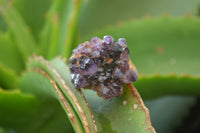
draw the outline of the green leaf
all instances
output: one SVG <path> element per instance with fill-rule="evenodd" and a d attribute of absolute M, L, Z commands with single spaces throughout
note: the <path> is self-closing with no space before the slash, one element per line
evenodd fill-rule
<path fill-rule="evenodd" d="M 9 33 L 1 33 L 0 31 L 0 64 L 3 64 L 7 69 L 11 69 L 15 71 L 18 75 L 22 70 L 23 69 L 25 68 L 24 63 L 20 55 L 19 56 L 19 52 L 16 46 L 13 41 L 12 41 L 10 36 Z"/>
<path fill-rule="evenodd" d="M 115 98 L 111 101 L 108 101 L 101 98 L 97 96 L 97 94 L 92 91 L 88 91 L 84 90 L 83 91 L 93 113 L 97 126 L 98 132 L 109 133 L 110 131 L 119 132 L 150 132 L 154 132 L 154 130 L 151 126 L 149 117 L 148 110 L 143 104 L 143 102 L 136 89 L 131 85 L 125 85 L 124 88 L 124 94 L 120 97 L 119 98 Z M 56 61 L 52 61 L 52 65 L 53 65 L 64 79 L 68 85 L 71 85 L 71 79 L 69 75 L 69 71 L 68 69 L 64 63 Z M 70 86 L 71 89 L 76 89 L 72 86 Z M 68 74 L 64 71 L 68 70 Z M 134 127 L 132 126 L 130 128 L 130 125 L 135 125 Z M 117 116 L 121 116 L 120 118 Z M 139 124 L 142 123 L 144 124 Z"/>
<path fill-rule="evenodd" d="M 183 76 L 178 76 L 174 75 L 166 76 L 154 75 L 156 76 L 148 77 L 141 77 L 138 81 L 134 83 L 135 86 L 139 88 L 140 86 L 140 90 L 139 90 L 141 94 L 144 99 L 151 99 L 162 96 L 173 95 L 189 95 L 198 96 L 199 98 L 200 94 L 199 88 L 200 86 L 200 77 L 192 77 L 187 75 Z"/>
<path fill-rule="evenodd" d="M 120 36 L 126 38 L 130 51 L 130 55 L 133 62 L 136 66 L 140 74 L 138 81 L 134 83 L 141 95 L 145 99 L 150 99 L 167 95 L 195 95 L 199 96 L 199 91 L 200 81 L 198 77 L 200 74 L 198 68 L 200 67 L 199 60 L 199 43 L 200 19 L 193 17 L 187 17 L 175 18 L 167 16 L 160 18 L 151 18 L 135 19 L 129 22 L 125 22 L 115 26 L 111 26 L 106 29 L 101 30 L 81 40 L 80 42 L 88 40 L 93 36 L 97 36 L 102 37 L 107 34 L 113 35 L 117 40 Z M 150 105 L 150 111 L 156 113 L 151 115 L 153 123 L 152 123 L 158 131 L 162 132 L 168 131 L 162 129 L 162 127 L 170 132 L 173 131 L 177 123 L 171 124 L 167 124 L 166 120 L 167 121 L 176 122 L 181 120 L 184 116 L 188 110 L 188 106 L 183 106 L 178 102 L 188 103 L 192 104 L 194 100 L 190 101 L 187 99 L 183 98 L 178 101 L 175 99 L 171 99 L 170 102 L 165 102 L 161 99 L 154 103 L 154 106 Z M 166 114 L 168 119 L 158 119 L 159 115 L 163 116 L 162 107 L 162 103 L 168 107 L 172 104 L 177 108 L 170 109 L 164 108 L 165 112 L 170 112 Z M 177 117 L 170 116 L 172 114 Z M 181 114 L 180 109 L 183 109 Z M 187 74 L 190 76 L 183 76 Z"/>
<path fill-rule="evenodd" d="M 110 102 L 111 101 L 106 101 L 103 99 L 95 97 L 97 95 L 93 93 L 95 92 L 85 92 L 86 98 L 88 101 L 95 118 L 97 124 L 98 130 L 101 133 L 108 133 L 112 132 L 119 133 L 123 132 L 130 133 L 134 132 L 143 133 L 143 132 L 148 133 L 155 132 L 150 123 L 149 113 L 147 108 L 143 105 L 143 102 L 140 96 L 135 88 L 131 85 L 124 85 L 124 93 L 121 97 L 117 98 L 115 98 Z"/>
<path fill-rule="evenodd" d="M 58 58 L 49 62 L 40 57 L 34 57 L 28 64 L 29 71 L 34 71 L 28 73 L 39 73 L 44 76 L 51 81 L 48 82 L 52 84 L 52 87 L 48 87 L 41 81 L 37 80 L 39 77 L 32 76 L 21 84 L 25 84 L 30 85 L 30 81 L 35 86 L 41 86 L 37 89 L 26 90 L 43 97 L 48 94 L 53 97 L 57 98 L 60 102 L 63 108 L 68 115 L 75 130 L 81 132 L 96 132 L 96 127 L 98 132 L 102 132 L 106 133 L 115 132 L 155 132 L 151 125 L 147 108 L 145 107 L 141 98 L 135 88 L 131 85 L 125 85 L 124 94 L 119 98 L 114 98 L 111 102 L 103 99 L 97 96 L 97 94 L 92 94 L 95 92 L 90 92 L 83 90 L 87 101 L 86 101 L 81 91 L 77 91 L 73 85 L 72 86 L 69 70 L 64 61 Z M 91 113 L 87 103 L 88 102 L 91 108 L 92 114 Z M 124 119 L 119 119 L 119 115 L 120 116 Z M 134 129 L 132 126 L 129 125 L 134 125 Z M 93 120 L 93 115 L 95 120 Z"/>
<path fill-rule="evenodd" d="M 0 15 L 0 31 L 6 31 L 6 27 L 7 29 L 6 24 L 1 14 Z"/>
<path fill-rule="evenodd" d="M 117 26 L 113 26 L 104 30 L 95 33 L 85 38 L 88 40 L 93 36 L 97 36 L 102 37 L 107 34 L 113 35 L 116 39 L 122 37 L 126 38 L 130 51 L 130 55 L 131 59 L 136 66 L 140 74 L 141 75 L 145 75 L 145 81 L 140 76 L 138 83 L 136 81 L 136 86 L 141 93 L 142 97 L 144 92 L 149 97 L 153 98 L 153 96 L 161 96 L 167 92 L 177 94 L 184 94 L 188 93 L 191 94 L 198 93 L 198 89 L 199 85 L 199 78 L 195 78 L 200 75 L 199 67 L 200 68 L 199 58 L 200 56 L 199 50 L 200 44 L 199 46 L 200 41 L 199 36 L 200 32 L 200 19 L 191 17 L 178 18 L 166 17 L 161 18 L 137 19 L 131 22 L 127 22 Z M 169 81 L 166 76 L 173 72 L 177 75 L 174 81 L 170 80 L 172 84 L 169 84 Z M 188 74 L 194 78 L 192 78 L 187 78 L 188 82 L 180 81 L 179 79 L 185 79 L 180 77 L 185 74 Z M 154 80 L 154 82 L 152 78 L 156 73 L 162 76 L 158 77 L 163 77 L 166 79 L 162 80 L 163 79 Z M 195 82 L 195 85 L 192 85 L 193 89 L 190 89 L 182 86 L 189 86 Z M 192 81 L 193 79 L 198 81 Z M 157 81 L 161 81 L 163 81 L 158 83 Z M 153 91 L 156 89 L 157 91 Z"/>
<path fill-rule="evenodd" d="M 39 35 L 40 33 L 43 26 L 44 26 L 46 13 L 49 8 L 52 1 L 50 0 L 27 0 L 13 0 L 13 4 L 16 8 L 21 16 L 23 17 L 24 22 L 28 25 L 30 29 L 33 34 L 34 37 L 37 41 L 38 43 Z"/>
<path fill-rule="evenodd" d="M 43 48 L 44 49 L 48 49 L 47 57 L 48 58 L 52 58 L 56 56 L 57 55 L 62 55 L 65 57 L 69 57 L 70 51 L 71 53 L 71 48 L 75 39 L 75 34 L 77 21 L 82 0 L 71 0 L 67 1 L 61 0 L 56 0 L 52 5 L 47 15 L 47 20 L 44 27 L 41 38 L 41 44 Z"/>
<path fill-rule="evenodd" d="M 17 76 L 12 70 L 7 68 L 3 65 L 0 63 L 0 87 L 2 87 L 6 89 L 12 89 L 16 87 L 17 85 Z"/>
<path fill-rule="evenodd" d="M 195 97 L 187 96 L 167 96 L 155 99 L 154 99 L 147 101 L 145 101 L 145 105 L 149 108 L 151 114 L 151 118 L 152 124 L 158 133 L 172 133 L 176 132 L 177 127 L 179 126 L 188 115 L 190 110 L 196 103 L 196 99 Z M 164 116 L 163 114 L 164 112 Z"/>
<path fill-rule="evenodd" d="M 48 96 L 54 97 L 58 99 L 60 102 L 63 108 L 67 114 L 76 132 L 87 132 L 92 131 L 90 132 L 95 132 L 95 129 L 92 117 L 92 115 L 87 105 L 87 104 L 81 94 L 74 89 L 73 88 L 73 93 L 62 78 L 57 72 L 55 68 L 50 65 L 50 63 L 49 63 L 40 57 L 36 57 L 29 63 L 28 67 L 30 70 L 34 70 L 39 73 L 44 74 L 48 80 L 49 78 L 49 83 L 51 86 L 51 88 L 44 85 L 39 88 L 41 89 L 34 89 L 34 93 L 36 94 L 40 94 L 40 97 L 43 97 L 44 94 L 49 94 Z M 36 83 L 38 78 L 35 78 L 35 80 L 33 79 L 27 81 L 27 82 L 23 82 L 29 84 L 29 82 L 28 81 L 31 81 Z M 61 60 L 57 60 L 59 61 L 65 65 L 65 63 Z M 73 86 L 72 83 L 71 86 Z M 69 72 L 68 75 L 69 77 Z"/>
<path fill-rule="evenodd" d="M 34 52 L 36 52 L 36 46 L 35 41 L 33 37 L 28 29 L 27 25 L 24 22 L 21 16 L 20 15 L 12 5 L 11 3 L 7 2 L 5 3 L 0 5 L 1 7 L 1 12 L 4 18 L 9 29 L 13 36 L 14 42 L 17 46 L 19 50 L 24 61 L 25 63 L 26 61 L 28 56 L 29 56 Z"/>
<path fill-rule="evenodd" d="M 58 102 L 54 100 L 49 100 L 45 102 L 42 102 L 37 99 L 38 98 L 31 94 L 26 94 L 22 93 L 17 90 L 13 91 L 6 91 L 0 90 L 0 125 L 1 126 L 7 129 L 10 129 L 16 132 L 25 133 L 29 132 L 32 133 L 41 133 L 58 132 L 60 133 L 71 132 L 72 130 L 71 126 L 66 126 L 69 125 L 69 121 L 67 121 L 66 117 L 63 111 L 58 104 Z M 23 126 L 26 125 L 26 127 Z"/>
<path fill-rule="evenodd" d="M 83 36 L 86 34 L 90 34 L 92 32 L 97 29 L 101 29 L 107 25 L 111 25 L 132 19 L 133 18 L 140 18 L 144 16 L 160 16 L 164 13 L 167 13 L 174 16 L 182 16 L 186 14 L 187 13 L 189 13 L 193 15 L 197 15 L 199 6 L 199 1 L 197 0 L 161 0 L 163 1 L 157 0 L 150 0 L 148 1 L 144 0 L 140 1 L 136 0 L 123 0 L 123 2 L 120 0 L 111 1 L 105 0 L 87 0 L 84 5 L 84 7 L 82 11 L 81 12 L 81 17 L 79 23 L 79 27 L 80 35 Z"/>
<path fill-rule="evenodd" d="M 35 97 L 31 95 L 26 95 L 22 94 L 18 91 L 6 91 L 0 90 L 0 119 L 1 117 L 0 125 L 8 129 L 13 129 L 17 131 L 27 130 L 29 128 L 25 129 L 22 128 L 25 128 L 21 125 L 20 127 L 20 124 L 27 124 L 27 120 L 31 121 L 30 117 L 28 118 L 30 119 L 26 118 L 28 116 L 29 116 L 33 115 L 36 110 L 37 104 L 38 102 L 36 98 L 35 100 Z M 27 127 L 29 127 L 28 124 Z M 24 118 L 23 115 L 25 116 Z"/>
<path fill-rule="evenodd" d="M 5 128 L 0 127 L 0 133 L 9 133 L 8 130 L 4 129 Z"/>

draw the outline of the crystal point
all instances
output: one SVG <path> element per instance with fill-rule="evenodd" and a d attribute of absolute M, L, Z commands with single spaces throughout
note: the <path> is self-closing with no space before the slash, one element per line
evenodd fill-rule
<path fill-rule="evenodd" d="M 103 39 L 106 44 L 112 44 L 110 43 L 114 42 L 114 38 L 112 36 L 108 35 L 106 35 L 106 37 L 105 35 Z"/>

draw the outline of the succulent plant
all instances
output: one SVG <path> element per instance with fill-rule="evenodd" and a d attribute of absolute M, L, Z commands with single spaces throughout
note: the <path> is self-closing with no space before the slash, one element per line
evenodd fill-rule
<path fill-rule="evenodd" d="M 194 0 L 189 1 L 187 0 L 164 0 L 164 3 L 159 1 L 143 2 L 124 0 L 123 3 L 119 0 L 114 2 L 103 0 L 67 0 L 56 0 L 52 1 L 44 0 L 0 0 L 0 133 L 53 133 L 57 132 L 62 133 L 66 132 L 89 133 L 148 133 L 161 132 L 163 133 L 181 131 L 177 128 L 184 124 L 184 118 L 189 117 L 190 108 L 195 104 L 196 99 L 200 94 L 200 81 L 199 44 L 200 20 L 197 16 L 199 3 Z M 193 129 L 189 128 L 185 132 L 193 132 L 199 128 Z M 174 16 L 170 16 L 166 13 L 159 15 L 165 10 Z M 191 15 L 187 14 L 184 16 L 182 15 L 189 11 Z M 139 78 L 135 68 L 133 64 L 137 67 Z M 178 15 L 183 17 L 174 17 Z M 164 7 L 162 11 L 160 7 Z"/>

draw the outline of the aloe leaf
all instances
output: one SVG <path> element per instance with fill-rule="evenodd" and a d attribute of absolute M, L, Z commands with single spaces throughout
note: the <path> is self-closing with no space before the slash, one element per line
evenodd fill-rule
<path fill-rule="evenodd" d="M 136 66 L 139 71 L 140 75 L 138 81 L 133 84 L 138 88 L 138 90 L 145 99 L 155 98 L 167 95 L 199 95 L 199 77 L 199 53 L 197 49 L 199 49 L 199 26 L 200 22 L 198 18 L 192 17 L 186 16 L 188 17 L 175 18 L 168 16 L 160 18 L 151 18 L 135 19 L 129 22 L 125 22 L 118 25 L 109 27 L 106 29 L 98 31 L 94 34 L 84 39 L 88 40 L 92 36 L 96 35 L 100 37 L 106 34 L 110 34 L 117 38 L 119 37 L 123 37 L 127 39 L 129 49 L 133 55 L 130 55 L 132 60 Z M 172 99 L 168 98 L 168 100 L 164 102 L 162 98 L 156 102 L 154 102 L 154 106 L 149 105 L 150 111 L 156 112 L 156 115 L 151 115 L 153 123 L 152 123 L 158 131 L 164 132 L 166 133 L 167 131 L 161 129 L 167 129 L 173 131 L 175 126 L 177 126 L 177 121 L 180 121 L 186 114 L 189 108 L 194 102 L 195 100 L 190 101 L 189 99 L 185 98 L 178 100 L 176 98 Z M 164 108 L 168 115 L 168 117 L 164 119 L 158 119 L 157 115 L 161 115 L 164 113 L 159 110 L 162 108 L 162 104 L 164 104 L 168 107 L 172 104 L 177 107 L 176 108 Z M 178 103 L 182 101 L 184 103 L 189 103 L 189 106 L 183 106 Z M 166 124 L 166 122 L 171 120 L 175 123 L 171 124 Z M 172 112 L 176 117 L 171 117 Z M 183 75 L 188 74 L 188 77 Z M 182 109 L 181 113 L 179 109 Z M 160 125 L 164 125 L 161 128 Z M 84 40 L 82 38 L 81 42 Z"/>
<path fill-rule="evenodd" d="M 197 15 L 199 6 L 199 1 L 197 0 L 162 0 L 163 1 L 155 0 L 148 1 L 128 0 L 123 0 L 123 2 L 120 0 L 111 1 L 103 0 L 89 0 L 85 2 L 84 7 L 82 11 L 81 16 L 79 23 L 79 27 L 80 35 L 83 36 L 86 34 L 90 34 L 92 32 L 97 29 L 102 29 L 104 26 L 111 25 L 132 19 L 133 18 L 140 18 L 144 16 L 160 16 L 164 13 L 167 13 L 174 16 L 182 16 L 186 14 Z"/>
<path fill-rule="evenodd" d="M 64 133 L 67 132 L 71 132 L 72 130 L 71 126 L 67 126 L 69 125 L 69 121 L 62 119 L 66 117 L 62 109 L 58 104 L 58 102 L 49 99 L 48 101 L 44 102 L 39 101 L 34 95 L 21 93 L 19 90 L 9 91 L 0 90 L 0 119 L 1 117 L 0 123 L 0 127 L 7 129 L 11 132 L 11 131 L 23 133 L 28 133 L 26 132 L 33 133 L 49 133 L 49 131 L 54 132 Z M 23 126 L 26 125 L 26 127 Z"/>
<path fill-rule="evenodd" d="M 3 65 L 0 63 L 0 87 L 2 87 L 6 89 L 12 89 L 16 87 L 17 85 L 17 75 L 12 70 L 7 68 Z"/>
<path fill-rule="evenodd" d="M 134 20 L 130 22 L 123 23 L 122 25 L 114 26 L 98 32 L 86 38 L 87 40 L 93 36 L 98 35 L 96 36 L 102 37 L 103 35 L 110 34 L 116 38 L 122 37 L 126 38 L 128 45 L 129 49 L 132 53 L 130 56 L 133 62 L 136 66 L 140 74 L 141 75 L 145 75 L 145 80 L 139 77 L 139 81 L 136 85 L 139 91 L 141 89 L 141 96 L 144 92 L 150 96 L 147 97 L 159 96 L 163 95 L 162 91 L 166 92 L 169 87 L 174 87 L 168 90 L 175 90 L 171 91 L 171 95 L 174 92 L 174 94 L 181 94 L 186 93 L 193 94 L 198 93 L 197 86 L 192 89 L 188 89 L 182 86 L 190 86 L 191 80 L 195 79 L 199 81 L 199 78 L 194 78 L 200 75 L 199 70 L 200 65 L 199 60 L 199 35 L 200 27 L 198 26 L 200 23 L 199 19 L 192 17 L 174 18 L 166 16 L 161 18 L 150 18 Z M 158 77 L 167 77 L 170 73 L 174 73 L 178 79 L 179 79 L 186 74 L 190 75 L 188 78 L 190 81 L 186 82 L 181 82 L 182 84 L 180 86 L 180 80 L 175 80 L 174 80 L 172 85 L 168 83 L 168 80 L 161 80 L 164 82 L 159 82 L 159 87 L 163 88 L 155 88 L 161 91 L 148 90 L 155 87 L 155 81 L 151 84 L 144 84 L 148 79 L 150 83 L 150 81 L 155 74 L 162 75 Z M 191 75 L 193 78 L 189 78 Z"/>
<path fill-rule="evenodd" d="M 4 20 L 3 19 L 2 15 L 0 13 L 0 31 L 6 31 L 7 27 L 6 29 L 6 24 Z"/>
<path fill-rule="evenodd" d="M 71 0 L 69 1 L 57 0 L 53 2 L 51 7 L 48 13 L 47 14 L 47 20 L 43 29 L 41 37 L 41 44 L 43 48 L 44 49 L 48 49 L 48 52 L 46 56 L 49 58 L 53 58 L 57 55 L 62 55 L 65 57 L 69 57 L 75 36 L 76 26 L 80 8 L 82 0 Z"/>
<path fill-rule="evenodd" d="M 111 102 L 103 100 L 99 98 L 94 98 L 95 94 L 92 92 L 85 92 L 85 93 L 87 97 L 86 98 L 88 101 L 93 113 L 95 117 L 94 117 L 98 126 L 97 127 L 99 128 L 99 132 L 104 133 L 116 132 L 117 133 L 125 132 L 129 133 L 134 132 L 139 132 L 144 133 L 142 132 L 148 133 L 155 132 L 151 125 L 148 109 L 145 107 L 140 96 L 135 88 L 131 84 L 129 85 L 125 85 L 124 88 L 124 94 L 119 98 L 113 99 Z"/>
<path fill-rule="evenodd" d="M 92 115 L 87 105 L 87 104 L 81 94 L 82 93 L 77 92 L 77 90 L 74 94 L 71 89 L 70 89 L 62 78 L 57 72 L 54 67 L 51 66 L 50 63 L 49 63 L 40 57 L 36 57 L 29 63 L 28 68 L 32 70 L 39 68 L 39 73 L 43 74 L 44 75 L 49 79 L 49 83 L 53 85 L 54 89 L 46 88 L 47 94 L 50 93 L 51 95 L 52 96 L 57 97 L 67 114 L 71 122 L 73 127 L 76 132 L 96 132 L 93 119 L 92 120 Z M 41 94 L 40 90 L 42 90 L 43 89 L 39 89 L 39 92 L 35 92 Z M 64 64 L 64 62 L 60 60 L 60 61 Z M 56 91 L 58 95 L 54 95 L 56 94 Z M 32 80 L 31 80 L 32 82 L 34 81 Z"/>
<path fill-rule="evenodd" d="M 13 36 L 14 42 L 16 42 L 18 48 L 25 63 L 26 61 L 28 56 L 29 56 L 34 52 L 36 52 L 36 46 L 35 41 L 33 37 L 28 29 L 27 25 L 24 22 L 21 16 L 20 15 L 13 6 L 12 3 L 6 2 L 2 4 L 1 5 L 1 12 L 4 18 L 9 29 Z"/>
<path fill-rule="evenodd" d="M 9 133 L 9 131 L 4 128 L 0 127 L 0 133 Z"/>
<path fill-rule="evenodd" d="M 46 13 L 49 8 L 52 1 L 48 0 L 27 0 L 13 0 L 13 4 L 14 6 L 20 14 L 24 21 L 29 27 L 34 37 L 37 42 L 39 41 L 39 35 L 43 26 L 44 26 Z"/>
<path fill-rule="evenodd" d="M 196 103 L 196 99 L 195 97 L 187 96 L 166 96 L 160 98 L 154 99 L 147 101 L 145 101 L 145 105 L 149 108 L 151 114 L 151 118 L 152 124 L 158 133 L 172 133 L 176 132 L 177 128 L 183 121 L 186 116 L 188 116 L 190 110 Z"/>
<path fill-rule="evenodd" d="M 186 75 L 184 76 L 178 76 L 174 75 L 164 76 L 154 75 L 156 76 L 148 77 L 142 77 L 135 83 L 133 84 L 137 87 L 141 87 L 140 92 L 142 95 L 144 99 L 151 99 L 156 98 L 161 96 L 174 95 L 187 95 L 200 96 L 199 85 L 200 87 L 200 78 L 198 77 L 194 77 Z M 153 92 L 155 93 L 152 93 Z"/>
<path fill-rule="evenodd" d="M 26 84 L 25 86 L 31 85 L 29 81 L 35 85 L 33 86 L 40 86 L 36 89 L 26 89 L 26 92 L 33 93 L 37 95 L 41 98 L 45 96 L 42 95 L 48 95 L 51 97 L 57 98 L 70 119 L 75 131 L 82 132 L 102 132 L 109 133 L 110 131 L 123 132 L 156 132 L 151 125 L 148 109 L 144 105 L 141 98 L 135 88 L 131 85 L 125 85 L 125 91 L 123 95 L 119 98 L 114 99 L 110 102 L 100 98 L 95 94 L 90 95 L 91 93 L 78 91 L 75 88 L 72 84 L 68 67 L 63 60 L 59 58 L 55 59 L 50 62 L 45 61 L 42 57 L 34 57 L 28 64 L 29 71 L 31 71 L 27 73 L 32 73 L 32 76 L 22 78 L 25 80 L 21 84 L 21 88 L 28 88 L 26 87 L 22 87 Z M 50 81 L 48 83 L 53 85 L 50 87 L 46 87 L 44 83 L 37 78 L 33 74 L 41 75 Z M 123 119 L 119 119 L 118 115 L 119 116 L 123 117 Z M 129 125 L 135 125 L 134 128 Z M 129 123 L 127 124 L 119 124 L 121 123 Z M 85 100 L 84 94 L 87 98 Z M 89 106 L 91 107 L 91 112 L 89 107 Z"/>
<path fill-rule="evenodd" d="M 4 65 L 7 69 L 11 69 L 16 72 L 15 73 L 19 74 L 22 70 L 25 67 L 22 59 L 20 55 L 19 56 L 19 52 L 11 39 L 10 34 L 6 32 L 7 33 L 1 33 L 0 31 L 0 64 Z"/>

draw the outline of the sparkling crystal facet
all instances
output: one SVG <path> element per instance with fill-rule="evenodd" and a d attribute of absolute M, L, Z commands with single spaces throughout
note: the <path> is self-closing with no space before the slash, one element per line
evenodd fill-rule
<path fill-rule="evenodd" d="M 103 39 L 106 44 L 109 44 L 113 42 L 114 40 L 115 39 L 111 36 L 107 35 L 106 36 L 105 35 Z"/>
<path fill-rule="evenodd" d="M 128 47 L 127 46 L 126 40 L 123 38 L 119 38 L 118 43 L 118 44 L 124 48 Z"/>

